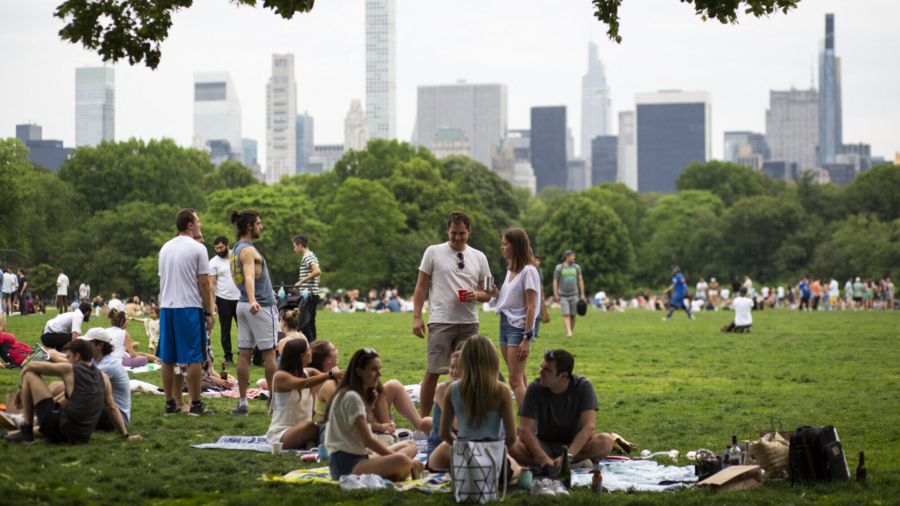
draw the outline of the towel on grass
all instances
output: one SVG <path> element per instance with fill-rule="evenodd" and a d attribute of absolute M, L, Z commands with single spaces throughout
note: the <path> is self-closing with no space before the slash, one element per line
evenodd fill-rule
<path fill-rule="evenodd" d="M 422 479 L 416 480 L 409 479 L 397 484 L 385 479 L 385 486 L 400 491 L 418 490 L 429 494 L 450 492 L 450 478 L 449 473 L 434 473 L 426 471 Z M 301 484 L 322 483 L 320 484 L 341 485 L 338 481 L 331 480 L 329 467 L 294 470 L 283 476 L 263 475 L 263 481 L 276 481 Z"/>
<path fill-rule="evenodd" d="M 676 466 L 663 466 L 653 461 L 647 460 L 616 460 L 608 459 L 601 461 L 601 472 L 603 479 L 603 486 L 611 492 L 616 491 L 626 491 L 632 489 L 636 491 L 652 491 L 657 492 L 678 490 L 689 487 L 697 481 L 693 466 L 680 467 Z M 577 469 L 572 471 L 572 486 L 590 486 L 592 481 L 592 471 L 584 469 Z"/>
<path fill-rule="evenodd" d="M 265 435 L 261 436 L 221 436 L 215 443 L 210 443 L 192 444 L 191 447 L 201 449 L 249 450 L 264 453 L 271 453 L 271 445 L 267 440 Z M 309 451 L 294 449 L 283 449 L 281 453 L 298 455 L 308 453 Z"/>
<path fill-rule="evenodd" d="M 156 385 L 139 380 L 131 379 L 129 382 L 132 393 L 145 393 L 157 395 L 163 395 L 164 393 L 161 388 Z"/>
<path fill-rule="evenodd" d="M 126 371 L 133 374 L 144 373 L 153 371 L 157 371 L 161 369 L 161 366 L 156 364 L 151 363 L 144 366 L 138 367 L 123 367 Z"/>

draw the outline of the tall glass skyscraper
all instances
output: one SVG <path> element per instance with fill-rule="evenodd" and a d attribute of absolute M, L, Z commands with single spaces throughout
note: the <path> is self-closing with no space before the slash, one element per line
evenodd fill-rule
<path fill-rule="evenodd" d="M 225 141 L 230 152 L 229 158 L 233 160 L 241 160 L 241 154 L 243 146 L 241 132 L 241 106 L 234 85 L 228 72 L 194 73 L 194 114 L 193 135 L 201 137 L 208 147 L 214 142 L 220 145 Z"/>
<path fill-rule="evenodd" d="M 596 44 L 589 42 L 588 73 L 583 77 L 582 92 L 582 108 L 580 157 L 584 159 L 590 159 L 592 155 L 592 141 L 595 137 L 608 135 L 611 131 L 611 111 L 609 95 L 610 91 L 605 79 L 605 66 L 598 58 L 598 50 Z"/>
<path fill-rule="evenodd" d="M 817 167 L 816 148 L 819 136 L 818 92 L 813 88 L 809 90 L 770 91 L 770 105 L 766 113 L 766 129 L 765 140 L 771 151 L 769 160 L 796 163 L 801 171 Z"/>
<path fill-rule="evenodd" d="M 305 112 L 296 116 L 296 174 L 309 173 L 307 165 L 311 157 L 315 156 L 314 149 L 314 118 Z"/>
<path fill-rule="evenodd" d="M 547 107 L 531 107 L 530 150 L 531 163 L 536 179 L 536 189 L 538 193 L 547 186 L 555 186 L 566 189 L 568 180 L 568 168 L 566 154 L 566 106 L 551 106 Z"/>
<path fill-rule="evenodd" d="M 76 125 L 75 134 L 76 146 L 95 146 L 103 140 L 114 141 L 115 133 L 115 77 L 114 68 L 110 67 L 76 68 Z"/>
<path fill-rule="evenodd" d="M 818 107 L 819 133 L 818 166 L 835 163 L 835 157 L 841 153 L 842 147 L 841 71 L 840 66 L 840 58 L 835 58 L 834 14 L 826 14 L 826 22 L 824 46 L 819 53 L 819 86 Z"/>
<path fill-rule="evenodd" d="M 369 139 L 379 138 L 391 140 L 396 138 L 396 75 L 395 0 L 366 0 L 366 113 Z"/>
<path fill-rule="evenodd" d="M 294 54 L 274 55 L 272 59 L 272 74 L 266 86 L 267 101 L 266 116 L 266 160 L 265 181 L 270 184 L 280 181 L 282 176 L 292 176 L 296 174 L 297 155 L 296 136 L 296 86 L 294 70 Z"/>

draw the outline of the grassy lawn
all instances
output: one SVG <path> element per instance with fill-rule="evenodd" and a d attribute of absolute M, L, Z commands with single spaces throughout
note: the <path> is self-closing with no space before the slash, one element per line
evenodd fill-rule
<path fill-rule="evenodd" d="M 578 320 L 574 338 L 567 338 L 557 309 L 550 324 L 542 325 L 536 349 L 565 347 L 576 356 L 575 372 L 593 381 L 601 408 L 597 423 L 601 430 L 618 432 L 642 449 L 687 451 L 702 448 L 720 451 L 735 433 L 739 440 L 755 439 L 774 414 L 791 430 L 801 425 L 833 425 L 838 429 L 852 471 L 856 467 L 859 450 L 866 451 L 869 484 L 843 483 L 804 487 L 775 482 L 749 491 L 718 494 L 703 490 L 686 490 L 675 493 L 619 493 L 603 496 L 603 502 L 614 504 L 849 504 L 900 504 L 900 346 L 897 341 L 900 312 L 800 312 L 774 309 L 755 314 L 751 335 L 723 335 L 717 330 L 734 316 L 728 312 L 702 312 L 691 322 L 681 312 L 668 322 L 660 322 L 661 313 L 634 309 L 622 314 L 592 312 Z M 120 436 L 97 433 L 88 446 L 52 446 L 42 442 L 29 447 L 0 444 L 0 504 L 213 504 L 338 503 L 451 504 L 451 495 L 429 496 L 417 492 L 345 493 L 330 485 L 304 486 L 259 481 L 261 474 L 283 474 L 303 466 L 298 457 L 189 448 L 188 444 L 214 441 L 221 435 L 265 435 L 269 423 L 263 401 L 251 401 L 251 416 L 241 419 L 227 414 L 237 401 L 224 398 L 205 401 L 217 414 L 208 417 L 162 416 L 164 400 L 161 396 L 134 394 L 130 433 L 144 435 L 144 441 L 126 443 Z M 383 357 L 385 379 L 397 378 L 407 384 L 420 381 L 425 364 L 425 343 L 411 334 L 412 319 L 410 314 L 318 314 L 319 336 L 336 343 L 344 366 L 355 348 L 375 347 Z M 8 330 L 29 345 L 37 342 L 47 317 L 10 317 Z M 489 313 L 481 313 L 481 332 L 496 341 L 499 318 Z M 0 370 L 0 393 L 14 392 L 18 381 L 17 372 Z M 579 488 L 567 502 L 597 502 L 597 497 Z M 141 325 L 128 328 L 133 340 L 147 342 Z M 144 373 L 135 377 L 159 385 L 159 373 Z M 537 353 L 528 365 L 529 377 L 536 377 L 539 362 Z M 513 494 L 508 502 L 519 503 L 531 501 L 526 494 Z M 254 381 L 263 375 L 262 367 L 250 370 Z M 106 319 L 92 317 L 91 324 L 108 324 Z M 221 357 L 221 347 L 215 343 L 215 357 Z M 398 425 L 409 427 L 398 415 Z"/>

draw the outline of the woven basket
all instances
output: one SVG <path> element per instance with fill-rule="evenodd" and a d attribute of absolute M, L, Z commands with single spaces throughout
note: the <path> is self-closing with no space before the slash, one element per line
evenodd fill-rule
<path fill-rule="evenodd" d="M 768 479 L 790 477 L 789 442 L 777 433 L 771 433 L 750 444 L 750 449 L 752 454 L 761 468 L 765 470 L 764 478 Z"/>

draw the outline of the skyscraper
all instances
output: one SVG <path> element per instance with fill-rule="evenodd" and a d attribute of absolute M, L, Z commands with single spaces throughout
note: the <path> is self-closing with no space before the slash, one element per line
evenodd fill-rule
<path fill-rule="evenodd" d="M 757 154 L 762 156 L 763 160 L 770 160 L 770 150 L 766 142 L 765 135 L 746 131 L 724 132 L 724 150 L 723 161 L 733 163 L 737 162 L 738 151 L 741 144 L 751 144 L 753 154 Z"/>
<path fill-rule="evenodd" d="M 597 46 L 592 41 L 589 45 L 588 66 L 588 73 L 583 77 L 582 90 L 581 150 L 581 158 L 590 159 L 592 154 L 592 140 L 599 136 L 609 135 L 611 131 L 611 122 L 610 91 L 606 81 L 604 64 L 599 60 Z"/>
<path fill-rule="evenodd" d="M 819 139 L 818 94 L 815 88 L 808 90 L 770 91 L 770 106 L 766 113 L 766 142 L 771 152 L 770 161 L 784 161 L 797 164 L 800 171 L 817 167 L 817 146 Z"/>
<path fill-rule="evenodd" d="M 211 150 L 214 142 L 218 150 L 231 153 L 228 157 L 218 156 L 216 161 L 225 161 L 221 158 L 229 158 L 235 160 L 241 160 L 242 143 L 241 130 L 241 108 L 234 85 L 228 72 L 194 73 L 193 135 L 201 137 L 206 144 Z M 227 143 L 227 147 L 222 143 Z"/>
<path fill-rule="evenodd" d="M 417 144 L 431 149 L 437 133 L 440 129 L 446 127 L 462 129 L 469 142 L 471 151 L 468 156 L 490 168 L 492 157 L 492 146 L 507 135 L 507 87 L 502 84 L 468 84 L 460 82 L 453 85 L 418 86 L 417 115 L 414 136 Z"/>
<path fill-rule="evenodd" d="M 550 185 L 565 189 L 567 185 L 568 173 L 566 154 L 566 106 L 561 106 L 531 107 L 530 149 L 531 163 L 536 179 L 536 191 L 539 192 Z"/>
<path fill-rule="evenodd" d="M 711 158 L 711 98 L 708 92 L 661 91 L 656 93 L 638 93 L 635 97 L 637 120 L 637 169 L 638 191 L 642 193 L 653 192 L 672 193 L 676 191 L 675 181 L 687 165 L 695 161 L 704 163 Z"/>
<path fill-rule="evenodd" d="M 46 140 L 42 139 L 42 126 L 31 124 L 16 125 L 16 136 L 29 150 L 28 157 L 31 162 L 45 167 L 55 172 L 74 149 L 68 148 L 63 147 L 63 141 L 57 140 Z"/>
<path fill-rule="evenodd" d="M 103 140 L 113 141 L 115 137 L 115 73 L 113 67 L 76 68 L 76 125 L 75 134 L 77 147 L 84 146 L 95 146 Z"/>
<path fill-rule="evenodd" d="M 618 169 L 617 162 L 618 140 L 617 136 L 604 135 L 595 137 L 591 143 L 591 185 L 596 186 L 604 182 L 617 182 L 617 175 Z"/>
<path fill-rule="evenodd" d="M 307 166 L 311 158 L 315 156 L 314 133 L 314 119 L 305 112 L 296 116 L 296 174 L 309 173 L 319 173 L 310 170 Z"/>
<path fill-rule="evenodd" d="M 617 152 L 617 181 L 625 184 L 634 191 L 638 189 L 637 166 L 637 150 L 635 116 L 634 111 L 624 111 L 619 113 L 619 129 Z"/>
<path fill-rule="evenodd" d="M 291 53 L 282 55 L 272 54 L 272 74 L 266 86 L 267 105 L 266 116 L 266 139 L 267 155 L 265 177 L 267 183 L 276 183 L 285 175 L 290 176 L 295 175 L 297 164 L 296 125 L 296 87 L 294 71 L 294 57 Z"/>
<path fill-rule="evenodd" d="M 249 167 L 257 162 L 258 152 L 258 144 L 256 140 L 244 138 L 241 143 L 241 157 L 243 165 Z"/>
<path fill-rule="evenodd" d="M 368 127 L 365 114 L 361 105 L 360 100 L 352 100 L 350 109 L 345 120 L 344 151 L 354 150 L 361 151 L 366 149 L 368 137 Z"/>
<path fill-rule="evenodd" d="M 366 0 L 366 111 L 369 139 L 379 138 L 391 140 L 396 138 L 396 81 L 395 0 Z"/>
<path fill-rule="evenodd" d="M 826 14 L 826 22 L 824 46 L 819 53 L 819 86 L 818 109 L 819 120 L 818 159 L 818 166 L 835 163 L 835 157 L 841 153 L 843 144 L 842 138 L 841 71 L 840 59 L 835 56 L 834 14 Z"/>

